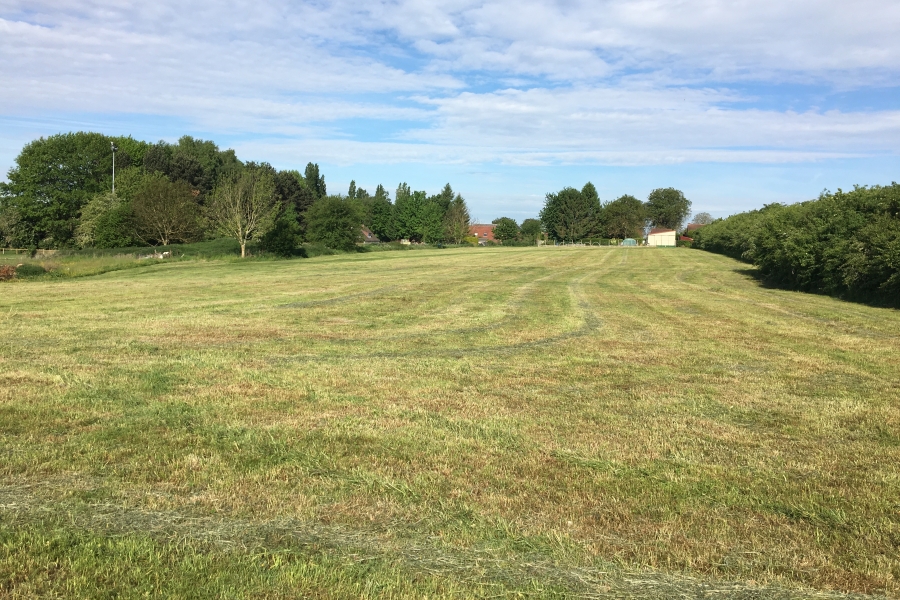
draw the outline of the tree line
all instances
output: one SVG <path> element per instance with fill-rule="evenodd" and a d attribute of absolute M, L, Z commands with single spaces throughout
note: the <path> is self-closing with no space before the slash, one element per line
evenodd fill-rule
<path fill-rule="evenodd" d="M 855 187 L 852 191 L 823 192 L 818 199 L 791 205 L 774 204 L 716 221 L 692 233 L 694 239 L 693 247 L 723 254 L 758 266 L 760 275 L 769 283 L 788 288 L 900 308 L 900 185 L 894 182 L 891 186 Z"/>
<path fill-rule="evenodd" d="M 296 170 L 277 170 L 267 163 L 241 162 L 232 150 L 220 150 L 215 143 L 184 136 L 173 144 L 163 141 L 153 144 L 126 137 L 112 137 L 97 133 L 77 132 L 41 138 L 25 145 L 8 174 L 8 182 L 0 184 L 0 245 L 29 248 L 109 248 L 189 242 L 223 236 L 237 239 L 244 255 L 248 242 L 257 241 L 263 249 L 284 255 L 292 254 L 305 242 L 320 243 L 335 249 L 352 250 L 361 239 L 364 224 L 382 241 L 405 239 L 435 243 L 461 243 L 469 234 L 470 216 L 464 199 L 447 184 L 439 193 L 430 195 L 401 182 L 393 200 L 381 184 L 372 194 L 351 182 L 347 195 L 327 193 L 325 178 L 317 164 L 310 162 L 302 173 Z M 115 188 L 113 192 L 113 160 L 115 164 Z"/>
<path fill-rule="evenodd" d="M 552 240 L 560 242 L 574 242 L 588 239 L 605 238 L 609 239 L 642 238 L 645 227 L 658 227 L 680 230 L 690 213 L 691 203 L 679 189 L 663 188 L 653 190 L 644 203 L 630 194 L 602 204 L 594 185 L 589 181 L 581 190 L 571 187 L 566 187 L 558 192 L 548 193 L 538 219 L 526 219 L 519 227 L 512 218 L 503 217 L 495 220 L 494 236 L 505 244 L 517 241 L 531 243 L 543 232 Z"/>

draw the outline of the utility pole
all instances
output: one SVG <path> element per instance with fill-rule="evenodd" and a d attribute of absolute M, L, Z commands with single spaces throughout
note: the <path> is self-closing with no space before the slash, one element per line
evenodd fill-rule
<path fill-rule="evenodd" d="M 115 194 L 115 154 L 118 148 L 115 142 L 111 142 L 111 147 L 113 156 L 112 173 L 112 193 Z"/>

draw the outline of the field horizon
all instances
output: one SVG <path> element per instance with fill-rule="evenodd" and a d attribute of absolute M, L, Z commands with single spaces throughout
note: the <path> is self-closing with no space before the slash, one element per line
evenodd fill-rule
<path fill-rule="evenodd" d="M 761 286 L 747 265 L 719 255 L 684 248 L 547 247 L 458 249 L 350 254 L 284 261 L 182 261 L 70 279 L 0 282 L 0 498 L 0 597 L 44 596 L 401 597 L 674 597 L 817 598 L 900 594 L 900 364 L 900 311 Z"/>

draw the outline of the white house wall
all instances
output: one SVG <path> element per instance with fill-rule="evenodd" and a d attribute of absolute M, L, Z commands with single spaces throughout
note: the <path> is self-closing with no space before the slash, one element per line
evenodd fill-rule
<path fill-rule="evenodd" d="M 676 232 L 666 232 L 664 233 L 652 234 L 648 236 L 648 246 L 676 246 Z"/>

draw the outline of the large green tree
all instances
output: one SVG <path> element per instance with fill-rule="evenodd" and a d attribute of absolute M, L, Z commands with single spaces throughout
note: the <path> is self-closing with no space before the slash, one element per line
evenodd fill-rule
<path fill-rule="evenodd" d="M 136 230 L 133 213 L 130 205 L 124 203 L 105 212 L 96 220 L 93 232 L 93 246 L 97 248 L 120 248 L 134 246 L 139 243 L 135 232 Z"/>
<path fill-rule="evenodd" d="M 438 244 L 443 243 L 446 239 L 446 231 L 444 222 L 445 212 L 439 200 L 432 198 L 424 201 L 421 210 L 421 225 L 422 241 L 433 244 Z"/>
<path fill-rule="evenodd" d="M 174 148 L 169 176 L 174 181 L 180 180 L 188 182 L 194 189 L 198 189 L 201 194 L 201 199 L 211 192 L 221 178 L 241 167 L 232 149 L 221 151 L 213 141 L 197 139 L 187 135 L 181 137 Z"/>
<path fill-rule="evenodd" d="M 283 170 L 277 172 L 274 179 L 277 199 L 281 205 L 282 211 L 286 212 L 291 209 L 291 214 L 297 219 L 301 238 L 305 235 L 305 215 L 310 206 L 317 200 L 316 193 L 307 186 L 305 177 L 295 170 Z M 286 231 L 283 223 L 281 230 Z"/>
<path fill-rule="evenodd" d="M 183 181 L 172 182 L 159 175 L 148 179 L 135 195 L 131 203 L 131 208 L 134 218 L 137 234 L 145 243 L 167 246 L 174 242 L 189 242 L 198 237 L 200 228 L 199 223 L 200 211 L 194 189 L 191 185 Z"/>
<path fill-rule="evenodd" d="M 369 225 L 371 230 L 380 240 L 384 242 L 393 240 L 397 238 L 394 216 L 394 205 L 390 202 L 389 194 L 380 183 L 376 189 L 372 204 L 372 216 Z"/>
<path fill-rule="evenodd" d="M 316 198 L 313 192 L 306 186 L 305 179 L 295 170 L 283 170 L 276 173 L 274 179 L 277 197 L 284 208 L 291 206 L 298 215 L 306 211 Z"/>
<path fill-rule="evenodd" d="M 76 245 L 82 248 L 90 247 L 109 248 L 131 245 L 135 236 L 134 226 L 130 202 L 125 202 L 120 194 L 109 191 L 98 194 L 83 207 L 74 238 Z"/>
<path fill-rule="evenodd" d="M 506 217 L 502 217 L 492 220 L 492 222 L 495 226 L 493 230 L 494 237 L 502 242 L 505 241 L 516 240 L 520 234 L 520 230 L 518 225 L 514 219 Z"/>
<path fill-rule="evenodd" d="M 681 191 L 674 188 L 660 188 L 652 191 L 649 195 L 645 206 L 647 218 L 651 226 L 680 230 L 686 218 L 690 215 L 691 201 L 687 199 Z"/>
<path fill-rule="evenodd" d="M 449 182 L 447 183 L 437 195 L 429 197 L 429 200 L 436 202 L 444 213 L 449 209 L 451 203 L 454 199 L 454 192 Z"/>
<path fill-rule="evenodd" d="M 61 134 L 39 139 L 26 145 L 16 159 L 16 165 L 8 173 L 8 182 L 0 184 L 0 212 L 8 213 L 6 219 L 16 219 L 14 245 L 55 248 L 72 245 L 78 216 L 83 206 L 95 195 L 111 189 L 112 163 L 111 138 L 98 133 L 80 132 Z M 131 158 L 125 151 L 116 153 L 117 168 L 124 169 L 131 165 Z"/>
<path fill-rule="evenodd" d="M 423 210 L 426 199 L 426 193 L 419 191 L 412 192 L 407 183 L 402 183 L 398 186 L 395 196 L 395 209 L 394 209 L 396 232 L 399 237 L 421 242 L 423 233 Z"/>
<path fill-rule="evenodd" d="M 289 257 L 298 254 L 302 240 L 302 232 L 299 222 L 299 218 L 292 204 L 287 204 L 271 229 L 260 238 L 260 247 L 266 251 L 282 257 Z"/>
<path fill-rule="evenodd" d="M 529 218 L 524 220 L 521 225 L 520 229 L 523 239 L 533 243 L 541 237 L 542 231 L 540 219 Z"/>
<path fill-rule="evenodd" d="M 620 239 L 631 237 L 642 237 L 643 229 L 646 220 L 645 205 L 632 195 L 624 195 L 606 204 L 603 210 L 606 235 L 611 238 Z"/>
<path fill-rule="evenodd" d="M 148 172 L 159 172 L 165 174 L 171 181 L 183 181 L 199 192 L 198 201 L 203 202 L 220 179 L 240 168 L 241 164 L 231 149 L 221 151 L 213 141 L 197 139 L 190 136 L 182 136 L 175 145 L 163 141 L 147 146 L 143 153 L 142 164 Z"/>
<path fill-rule="evenodd" d="M 307 236 L 310 241 L 322 244 L 330 248 L 347 251 L 351 251 L 355 249 L 358 242 L 362 241 L 362 231 L 359 216 L 353 204 L 346 199 L 336 196 L 327 196 L 318 200 L 310 207 L 307 217 Z"/>
<path fill-rule="evenodd" d="M 447 240 L 455 244 L 461 244 L 469 234 L 471 222 L 471 217 L 464 199 L 460 194 L 457 194 L 450 204 L 445 214 L 444 219 L 446 235 Z"/>
<path fill-rule="evenodd" d="M 565 188 L 557 193 L 548 193 L 540 217 L 544 228 L 550 236 L 557 240 L 576 241 L 598 233 L 601 221 L 601 207 L 595 190 L 592 184 L 588 183 L 584 187 L 582 191 L 569 187 Z"/>
<path fill-rule="evenodd" d="M 172 146 L 164 141 L 159 141 L 158 143 L 150 145 L 145 151 L 142 162 L 143 166 L 148 173 L 154 173 L 158 172 L 168 175 L 172 158 L 173 152 Z"/>

